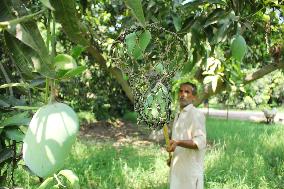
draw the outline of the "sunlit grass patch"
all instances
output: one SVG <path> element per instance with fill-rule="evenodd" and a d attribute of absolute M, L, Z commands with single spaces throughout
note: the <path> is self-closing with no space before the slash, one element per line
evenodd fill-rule
<path fill-rule="evenodd" d="M 257 123 L 253 123 L 244 121 L 230 120 L 230 121 L 215 119 L 208 119 L 207 126 L 208 139 L 213 145 L 208 149 L 206 157 L 206 184 L 207 188 L 280 188 L 283 186 L 284 170 L 283 161 L 284 163 L 284 129 L 283 125 L 269 125 Z"/>

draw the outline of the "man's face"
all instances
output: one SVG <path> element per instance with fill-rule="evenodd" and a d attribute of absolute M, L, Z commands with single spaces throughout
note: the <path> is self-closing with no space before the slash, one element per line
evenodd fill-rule
<path fill-rule="evenodd" d="M 180 107 L 183 108 L 188 105 L 192 103 L 195 98 L 195 97 L 192 93 L 192 86 L 185 84 L 183 85 L 181 85 L 179 91 L 179 97 Z"/>

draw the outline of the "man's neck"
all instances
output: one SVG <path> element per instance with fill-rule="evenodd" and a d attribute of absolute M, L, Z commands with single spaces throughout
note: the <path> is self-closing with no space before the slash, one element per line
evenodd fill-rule
<path fill-rule="evenodd" d="M 190 103 L 184 106 L 180 105 L 180 111 L 181 111 L 186 107 L 191 104 L 193 103 Z"/>

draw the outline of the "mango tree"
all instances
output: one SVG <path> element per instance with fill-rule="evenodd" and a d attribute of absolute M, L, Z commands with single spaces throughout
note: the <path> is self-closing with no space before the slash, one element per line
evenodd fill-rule
<path fill-rule="evenodd" d="M 151 1 L 143 2 L 143 8 L 146 19 L 149 23 L 154 22 L 158 22 L 165 28 L 171 31 L 175 31 L 188 44 L 189 57 L 190 61 L 184 63 L 184 69 L 183 73 L 189 73 L 190 77 L 198 80 L 202 84 L 203 90 L 202 95 L 196 103 L 196 105 L 200 104 L 203 100 L 219 93 L 224 90 L 231 90 L 232 87 L 236 87 L 242 90 L 243 86 L 264 76 L 278 69 L 283 69 L 283 40 L 281 36 L 283 35 L 283 4 L 274 1 L 199 1 L 177 1 L 165 3 L 161 1 Z M 243 69 L 258 69 L 257 71 L 251 72 L 244 72 Z"/>
<path fill-rule="evenodd" d="M 129 98 L 133 101 L 133 96 L 128 82 L 124 80 L 120 70 L 113 65 L 108 67 L 109 59 L 108 50 L 112 47 L 110 43 L 118 38 L 122 32 L 132 27 L 133 24 L 140 25 L 139 17 L 132 13 L 143 13 L 145 18 L 141 21 L 144 25 L 155 23 L 167 30 L 175 32 L 188 43 L 189 57 L 191 61 L 184 63 L 184 72 L 190 73 L 198 80 L 202 83 L 205 93 L 196 104 L 200 104 L 203 100 L 224 90 L 228 89 L 232 86 L 242 89 L 242 86 L 262 77 L 267 74 L 275 70 L 284 68 L 280 63 L 283 51 L 281 34 L 283 34 L 282 20 L 283 5 L 275 1 L 196 1 L 154 1 L 150 0 L 141 2 L 141 7 L 120 1 L 115 2 L 105 1 L 81 1 L 76 12 L 74 8 L 76 3 L 71 4 L 63 16 L 55 13 L 57 19 L 62 25 L 64 30 L 71 40 L 86 46 L 91 56 L 103 67 L 109 70 L 120 83 Z M 243 73 L 242 68 L 258 68 L 259 70 L 253 73 Z M 60 8 L 54 3 L 53 8 L 59 11 L 66 7 L 63 0 Z M 90 46 L 84 39 L 80 40 L 82 35 L 89 41 L 93 41 Z M 238 48 L 239 43 L 242 43 L 243 48 Z M 71 16 L 79 13 L 80 17 Z M 218 66 L 219 59 L 222 65 Z M 79 26 L 72 29 L 74 25 Z M 53 4 L 52 0 L 49 4 Z M 216 63 L 212 61 L 216 59 Z M 164 40 L 161 36 L 161 41 Z"/>

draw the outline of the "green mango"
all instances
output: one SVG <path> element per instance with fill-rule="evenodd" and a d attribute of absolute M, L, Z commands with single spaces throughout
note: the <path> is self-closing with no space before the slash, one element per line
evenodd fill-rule
<path fill-rule="evenodd" d="M 245 39 L 240 35 L 236 35 L 232 41 L 231 46 L 231 51 L 232 55 L 237 61 L 241 62 L 243 58 L 244 57 L 247 50 L 247 47 Z"/>
<path fill-rule="evenodd" d="M 65 104 L 56 102 L 42 107 L 35 113 L 30 123 L 26 134 L 24 139 L 23 150 L 23 158 L 25 163 L 31 171 L 40 177 L 45 178 L 55 173 L 63 167 L 64 161 L 68 155 L 71 149 L 72 145 L 75 141 L 77 133 L 79 129 L 79 122 L 76 114 L 71 107 Z"/>

